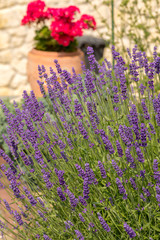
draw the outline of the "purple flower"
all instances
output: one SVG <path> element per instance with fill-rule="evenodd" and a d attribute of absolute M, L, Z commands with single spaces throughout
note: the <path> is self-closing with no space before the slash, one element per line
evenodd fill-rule
<path fill-rule="evenodd" d="M 88 56 L 89 54 L 88 59 L 90 65 L 90 69 L 93 70 L 96 68 L 96 62 L 97 62 L 95 58 L 94 51 L 94 49 L 92 47 L 88 46 L 87 49 L 87 54 Z"/>
<path fill-rule="evenodd" d="M 76 235 L 79 240 L 84 240 L 84 238 L 82 234 L 79 230 L 75 230 Z"/>
<path fill-rule="evenodd" d="M 87 140 L 89 137 L 87 132 L 83 126 L 82 122 L 79 121 L 78 124 L 78 128 L 79 130 L 83 136 L 83 138 Z"/>
<path fill-rule="evenodd" d="M 156 134 L 155 130 L 152 124 L 149 122 L 149 124 L 151 131 L 152 134 Z"/>
<path fill-rule="evenodd" d="M 113 97 L 114 103 L 118 103 L 119 101 L 119 94 L 114 94 Z"/>
<path fill-rule="evenodd" d="M 21 157 L 24 162 L 25 165 L 28 166 L 32 164 L 32 162 L 30 158 L 28 156 L 27 158 L 27 154 L 26 156 L 22 150 L 20 153 L 19 153 Z"/>
<path fill-rule="evenodd" d="M 144 157 L 142 152 L 140 148 L 138 147 L 137 146 L 136 151 L 138 157 L 138 161 L 143 163 L 144 161 Z"/>
<path fill-rule="evenodd" d="M 85 222 L 85 220 L 82 215 L 82 214 L 79 213 L 79 217 L 82 222 Z"/>
<path fill-rule="evenodd" d="M 117 173 L 118 176 L 121 177 L 123 176 L 123 172 L 122 171 L 114 160 L 112 160 L 112 165 Z"/>
<path fill-rule="evenodd" d="M 130 72 L 130 74 L 134 77 L 130 78 L 136 82 L 140 81 L 139 80 L 139 76 L 138 78 L 139 74 L 137 70 L 138 68 L 139 70 L 139 66 L 137 66 L 135 61 L 133 59 L 131 64 L 129 64 Z"/>
<path fill-rule="evenodd" d="M 94 228 L 95 227 L 94 223 L 90 222 L 89 225 L 89 227 Z"/>
<path fill-rule="evenodd" d="M 61 188 L 62 187 L 58 187 L 57 189 L 57 193 L 61 200 L 64 201 L 66 200 L 66 198 Z"/>
<path fill-rule="evenodd" d="M 90 168 L 89 163 L 87 163 L 85 164 L 86 178 L 88 178 L 88 184 L 92 184 L 93 183 L 95 179 L 95 175 L 92 169 Z"/>
<path fill-rule="evenodd" d="M 125 152 L 127 161 L 129 163 L 131 163 L 130 167 L 133 168 L 135 168 L 135 164 L 134 159 L 130 152 L 130 150 L 128 147 Z"/>
<path fill-rule="evenodd" d="M 156 57 L 155 62 L 155 71 L 158 75 L 160 72 L 160 57 Z"/>
<path fill-rule="evenodd" d="M 7 199 L 3 199 L 3 201 L 8 212 L 11 214 L 13 213 L 13 209 L 12 211 L 9 204 L 6 200 Z"/>
<path fill-rule="evenodd" d="M 68 221 L 63 222 L 65 223 L 65 227 L 66 229 L 70 229 L 71 226 L 75 226 L 74 225 L 71 221 L 68 220 Z"/>
<path fill-rule="evenodd" d="M 117 150 L 119 157 L 122 157 L 123 155 L 123 150 L 121 146 L 119 141 L 117 140 L 116 139 L 116 144 Z"/>
<path fill-rule="evenodd" d="M 136 185 L 135 180 L 134 178 L 130 178 L 130 181 L 132 186 L 136 191 L 138 189 Z"/>
<path fill-rule="evenodd" d="M 44 215 L 39 209 L 38 211 L 37 211 L 39 215 L 43 220 L 43 221 L 47 221 L 47 219 Z"/>
<path fill-rule="evenodd" d="M 141 143 L 142 147 L 146 147 L 147 145 L 146 132 L 146 128 L 144 123 L 141 123 L 141 127 L 140 131 L 141 137 Z"/>
<path fill-rule="evenodd" d="M 63 175 L 64 175 L 64 171 L 63 170 L 59 170 L 59 172 L 56 168 L 54 169 L 57 176 L 59 180 L 59 184 L 62 186 L 65 185 L 65 181 Z"/>
<path fill-rule="evenodd" d="M 107 176 L 106 177 L 106 172 L 104 167 L 101 161 L 98 161 L 98 165 L 101 173 L 102 178 L 106 178 Z"/>
<path fill-rule="evenodd" d="M 116 178 L 116 183 L 118 187 L 120 194 L 125 194 L 126 192 L 126 191 L 119 178 Z"/>
<path fill-rule="evenodd" d="M 124 128 L 124 126 L 120 125 L 118 131 L 121 138 L 123 142 L 124 142 L 127 147 L 130 147 L 132 145 L 130 140 L 126 135 Z"/>
<path fill-rule="evenodd" d="M 153 161 L 153 169 L 154 171 L 158 171 L 158 161 L 159 160 L 155 159 Z"/>
<path fill-rule="evenodd" d="M 111 154 L 113 154 L 115 151 L 113 147 L 112 144 L 109 139 L 108 136 L 107 137 L 103 129 L 101 129 L 100 132 L 101 137 L 105 146 L 105 149 L 110 151 L 108 152 Z"/>
<path fill-rule="evenodd" d="M 76 198 L 75 198 L 74 194 L 67 189 L 66 192 L 67 193 L 70 200 L 71 207 L 74 208 L 76 207 L 78 203 L 78 199 Z"/>
<path fill-rule="evenodd" d="M 76 117 L 80 117 L 78 118 L 81 119 L 83 118 L 82 114 L 83 112 L 83 108 L 81 104 L 79 103 L 77 99 L 75 100 L 74 101 L 75 105 L 74 106 L 75 110 L 74 111 Z"/>
<path fill-rule="evenodd" d="M 146 88 L 147 87 L 142 84 L 141 83 L 139 87 L 140 89 L 140 93 L 143 97 L 144 94 L 144 91 Z"/>
<path fill-rule="evenodd" d="M 16 211 L 14 211 L 14 217 L 20 226 L 23 225 L 24 222 L 23 222 L 21 217 L 20 214 Z"/>
<path fill-rule="evenodd" d="M 132 238 L 136 237 L 136 234 L 130 226 L 125 222 L 124 224 L 124 228 L 127 233 L 128 234 L 130 238 Z"/>
<path fill-rule="evenodd" d="M 52 240 L 48 235 L 44 234 L 43 236 L 44 240 Z"/>
<path fill-rule="evenodd" d="M 145 176 L 145 170 L 141 170 L 140 173 L 140 177 L 144 178 Z"/>
<path fill-rule="evenodd" d="M 84 179 L 86 174 L 84 170 L 82 169 L 80 165 L 76 164 L 75 165 L 75 166 L 77 170 L 79 173 L 78 177 L 79 176 L 82 177 Z"/>
<path fill-rule="evenodd" d="M 115 51 L 115 47 L 116 46 L 112 45 L 112 55 L 115 60 L 117 59 L 120 54 L 121 53 L 119 53 Z"/>
<path fill-rule="evenodd" d="M 159 185 L 156 185 L 156 193 L 157 193 L 156 197 L 157 201 L 159 204 L 160 207 L 160 189 Z"/>
<path fill-rule="evenodd" d="M 145 103 L 145 99 L 142 99 L 141 103 L 143 111 L 144 117 L 147 121 L 148 120 L 150 119 L 150 115 L 149 115 L 147 107 Z"/>
<path fill-rule="evenodd" d="M 89 199 L 89 187 L 88 178 L 85 178 L 83 184 L 83 198 L 85 199 Z"/>
<path fill-rule="evenodd" d="M 107 223 L 106 222 L 102 217 L 99 212 L 98 214 L 97 212 L 98 218 L 102 226 L 105 231 L 110 232 L 111 230 Z"/>
<path fill-rule="evenodd" d="M 87 206 L 87 202 L 85 200 L 82 196 L 79 196 L 79 200 L 82 205 L 86 207 Z"/>
<path fill-rule="evenodd" d="M 143 187 L 142 188 L 143 192 L 145 193 L 147 197 L 150 197 L 151 195 L 148 189 L 147 189 Z"/>
<path fill-rule="evenodd" d="M 109 126 L 108 127 L 109 131 L 111 136 L 114 137 L 114 133 L 113 129 Z"/>
<path fill-rule="evenodd" d="M 88 97 L 91 97 L 93 92 L 94 94 L 96 91 L 94 83 L 94 79 L 95 80 L 91 72 L 87 69 L 85 73 L 86 75 L 84 80 L 87 94 Z"/>

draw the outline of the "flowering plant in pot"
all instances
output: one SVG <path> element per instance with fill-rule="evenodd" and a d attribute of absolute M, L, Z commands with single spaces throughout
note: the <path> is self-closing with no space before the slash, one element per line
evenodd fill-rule
<path fill-rule="evenodd" d="M 34 24 L 36 29 L 35 32 L 36 34 L 34 39 L 35 41 L 35 49 L 45 51 L 68 52 L 72 52 L 77 50 L 77 45 L 76 36 L 83 36 L 83 29 L 90 29 L 88 28 L 96 29 L 96 23 L 94 17 L 85 14 L 81 15 L 81 19 L 75 20 L 75 12 L 80 13 L 79 8 L 75 6 L 71 6 L 64 8 L 47 8 L 44 1 L 37 0 L 28 4 L 27 11 L 26 15 L 23 18 L 21 22 L 22 25 L 29 25 Z M 47 25 L 46 21 L 50 22 L 50 26 Z"/>
<path fill-rule="evenodd" d="M 34 40 L 35 42 L 34 49 L 29 52 L 28 57 L 28 64 L 27 68 L 28 76 L 28 80 L 37 97 L 41 97 L 41 94 L 37 84 L 37 79 L 39 78 L 37 69 L 38 65 L 44 65 L 49 74 L 49 67 L 54 67 L 53 60 L 57 59 L 63 69 L 67 70 L 71 72 L 74 66 L 76 73 L 81 73 L 81 62 L 85 61 L 83 52 L 77 48 L 78 44 L 77 43 L 76 36 L 83 36 L 83 30 L 91 28 L 94 29 L 96 28 L 96 24 L 95 20 L 92 16 L 84 14 L 77 21 L 75 18 L 75 14 L 80 12 L 79 8 L 75 6 L 71 6 L 64 8 L 47 8 L 44 1 L 38 0 L 28 3 L 27 12 L 20 23 L 23 25 L 32 25 L 36 28 Z"/>

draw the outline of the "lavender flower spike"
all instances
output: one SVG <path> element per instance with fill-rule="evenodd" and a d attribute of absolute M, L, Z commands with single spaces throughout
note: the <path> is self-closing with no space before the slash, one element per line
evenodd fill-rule
<path fill-rule="evenodd" d="M 98 161 L 98 165 L 101 173 L 102 178 L 106 178 L 107 176 L 106 177 L 106 172 L 104 167 L 101 161 Z"/>
<path fill-rule="evenodd" d="M 131 238 L 137 237 L 136 236 L 136 234 L 130 226 L 126 223 L 124 223 L 124 228 L 127 233 L 130 237 Z"/>
<path fill-rule="evenodd" d="M 125 194 L 126 192 L 126 191 L 119 178 L 116 178 L 116 183 L 118 187 L 120 194 Z"/>
<path fill-rule="evenodd" d="M 98 217 L 99 220 L 101 224 L 105 231 L 110 232 L 111 229 L 110 228 L 106 222 L 105 221 L 100 214 L 101 213 L 97 213 Z"/>
<path fill-rule="evenodd" d="M 75 232 L 77 236 L 78 239 L 80 240 L 84 240 L 84 238 L 81 232 L 77 230 L 75 230 Z"/>

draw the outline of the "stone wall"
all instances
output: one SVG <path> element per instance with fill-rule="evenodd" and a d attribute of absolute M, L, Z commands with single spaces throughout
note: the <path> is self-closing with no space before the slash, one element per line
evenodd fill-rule
<path fill-rule="evenodd" d="M 21 26 L 20 24 L 21 20 L 25 13 L 27 5 L 30 1 L 28 0 L 0 0 L 0 97 L 4 96 L 15 97 L 20 97 L 24 89 L 28 91 L 31 89 L 27 81 L 26 69 L 27 57 L 27 53 L 32 49 L 33 45 L 33 39 L 34 33 L 33 28 L 30 29 L 26 26 Z M 106 31 L 100 20 L 100 15 L 95 11 L 93 6 L 97 4 L 100 14 L 108 19 L 110 18 L 109 11 L 105 5 L 101 5 L 102 0 L 96 0 L 92 1 L 93 5 L 89 4 L 86 4 L 86 0 L 63 0 L 59 1 L 55 0 L 46 0 L 46 5 L 52 7 L 63 7 L 71 5 L 76 5 L 80 8 L 82 13 L 91 14 L 96 18 L 98 29 L 95 31 L 90 32 L 95 36 L 99 36 L 99 33 Z M 119 0 L 115 2 L 120 2 Z"/>

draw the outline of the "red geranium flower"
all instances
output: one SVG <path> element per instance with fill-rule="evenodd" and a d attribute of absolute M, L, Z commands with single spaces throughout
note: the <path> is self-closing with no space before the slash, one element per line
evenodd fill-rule
<path fill-rule="evenodd" d="M 91 29 L 96 29 L 96 22 L 94 18 L 94 17 L 91 16 L 86 14 L 84 14 L 82 15 L 80 20 L 82 24 L 82 28 L 86 29 L 93 28 Z"/>
<path fill-rule="evenodd" d="M 44 1 L 39 0 L 35 0 L 37 1 L 34 1 L 28 4 L 27 11 L 27 15 L 25 15 L 21 22 L 22 25 L 26 25 L 25 24 L 33 22 L 40 19 L 46 18 L 46 16 L 44 10 L 45 6 L 46 6 Z"/>
<path fill-rule="evenodd" d="M 96 28 L 96 24 L 95 20 L 92 16 L 84 14 L 79 20 L 75 20 L 75 13 L 80 13 L 80 12 L 79 8 L 75 6 L 71 6 L 64 8 L 49 8 L 45 9 L 46 7 L 44 1 L 40 0 L 36 0 L 30 3 L 29 2 L 27 9 L 27 13 L 24 17 L 21 22 L 22 24 L 23 25 L 34 22 L 38 23 L 42 22 L 43 24 L 42 30 L 45 29 L 43 28 L 48 29 L 47 34 L 49 33 L 48 38 L 49 39 L 51 37 L 57 41 L 57 43 L 66 47 L 69 46 L 70 43 L 75 40 L 75 37 L 84 35 L 83 34 L 83 29 L 87 29 L 91 28 L 94 29 Z M 50 24 L 50 29 L 46 26 L 45 25 L 45 21 L 43 21 L 47 19 L 52 19 L 51 26 Z M 38 37 L 43 35 L 45 32 L 44 30 L 42 35 L 38 34 L 40 35 Z M 41 29 L 36 32 L 40 33 Z M 47 37 L 46 40 L 44 41 L 47 41 Z"/>

